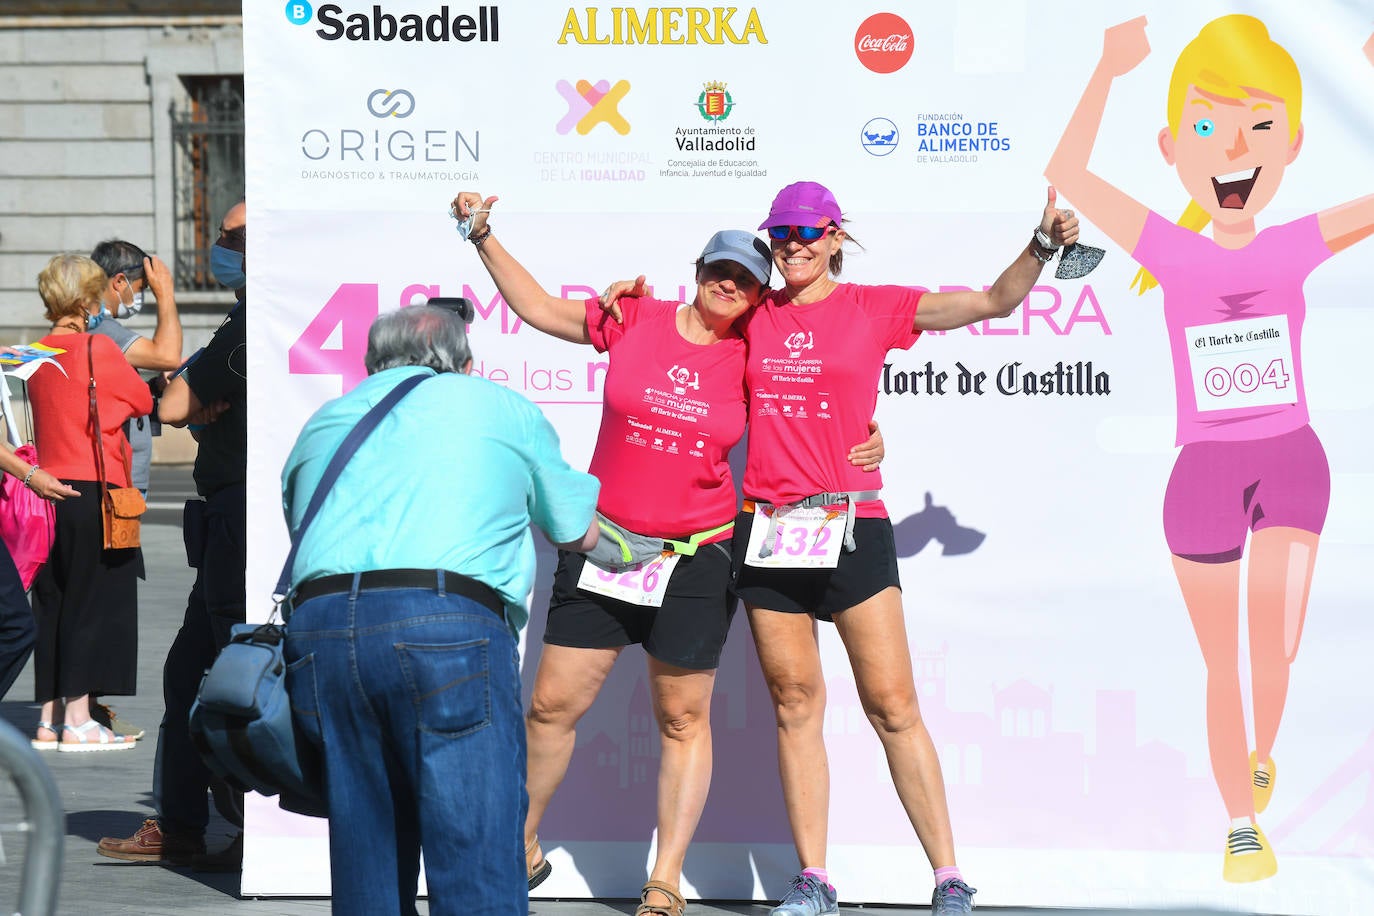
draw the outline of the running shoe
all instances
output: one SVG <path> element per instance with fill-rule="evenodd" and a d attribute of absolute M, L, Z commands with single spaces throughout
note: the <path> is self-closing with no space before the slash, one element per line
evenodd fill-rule
<path fill-rule="evenodd" d="M 798 875 L 791 880 L 790 889 L 779 904 L 771 910 L 770 916 L 838 916 L 837 894 L 833 887 L 821 882 L 810 876 Z"/>
<path fill-rule="evenodd" d="M 976 890 L 957 878 L 950 878 L 938 885 L 932 896 L 932 916 L 952 916 L 971 913 L 974 905 L 972 898 Z"/>

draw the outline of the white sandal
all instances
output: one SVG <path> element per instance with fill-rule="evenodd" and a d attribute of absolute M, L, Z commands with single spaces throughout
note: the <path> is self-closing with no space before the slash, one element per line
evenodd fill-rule
<path fill-rule="evenodd" d="M 35 749 L 41 751 L 56 750 L 60 744 L 61 732 L 65 729 L 65 725 L 39 721 L 35 730 L 50 730 L 56 737 L 50 740 L 42 740 L 35 737 L 31 739 L 31 746 Z"/>
<path fill-rule="evenodd" d="M 75 753 L 132 749 L 136 744 L 136 740 L 127 736 L 117 735 L 93 719 L 78 726 L 66 725 L 62 726 L 69 735 L 76 735 L 75 740 L 62 739 L 56 749 L 60 752 Z M 88 737 L 93 730 L 96 734 L 92 737 Z"/>

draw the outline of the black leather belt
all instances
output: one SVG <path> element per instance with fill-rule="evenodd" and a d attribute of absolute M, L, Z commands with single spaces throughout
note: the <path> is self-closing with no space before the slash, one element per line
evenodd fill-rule
<path fill-rule="evenodd" d="M 359 591 L 412 588 L 432 589 L 465 597 L 481 605 L 504 620 L 505 616 L 504 603 L 496 591 L 486 584 L 460 573 L 437 569 L 385 569 L 368 571 L 357 574 L 357 587 Z M 312 579 L 300 584 L 293 592 L 292 604 L 297 606 L 308 600 L 325 595 L 352 592 L 356 574 L 346 573 Z"/>

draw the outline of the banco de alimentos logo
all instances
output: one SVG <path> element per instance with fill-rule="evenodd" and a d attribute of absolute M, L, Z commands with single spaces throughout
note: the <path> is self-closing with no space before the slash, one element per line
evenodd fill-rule
<path fill-rule="evenodd" d="M 900 135 L 897 125 L 889 119 L 881 117 L 876 117 L 869 120 L 863 127 L 861 131 L 861 142 L 865 150 L 871 155 L 881 157 L 890 154 L 897 146 L 900 140 Z"/>
<path fill-rule="evenodd" d="M 586 135 L 599 124 L 605 123 L 622 136 L 626 135 L 632 130 L 629 123 L 617 108 L 631 88 L 627 80 L 619 80 L 613 85 L 603 78 L 594 84 L 584 79 L 579 79 L 575 85 L 563 80 L 557 81 L 556 88 L 568 105 L 568 111 L 556 126 L 557 133 L 564 135 L 575 129 L 579 135 Z"/>
<path fill-rule="evenodd" d="M 727 83 L 714 81 L 705 83 L 696 103 L 698 111 L 703 119 L 710 122 L 720 122 L 728 118 L 734 107 L 734 101 L 730 93 L 726 89 Z"/>

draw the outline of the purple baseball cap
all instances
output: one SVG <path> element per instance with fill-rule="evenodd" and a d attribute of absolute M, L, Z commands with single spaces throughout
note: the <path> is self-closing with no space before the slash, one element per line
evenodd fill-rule
<path fill-rule="evenodd" d="M 792 225 L 822 227 L 832 222 L 838 227 L 842 219 L 841 210 L 833 194 L 824 186 L 816 182 L 802 181 L 785 186 L 773 200 L 767 219 L 757 227 L 761 230 L 774 226 L 787 226 Z"/>

